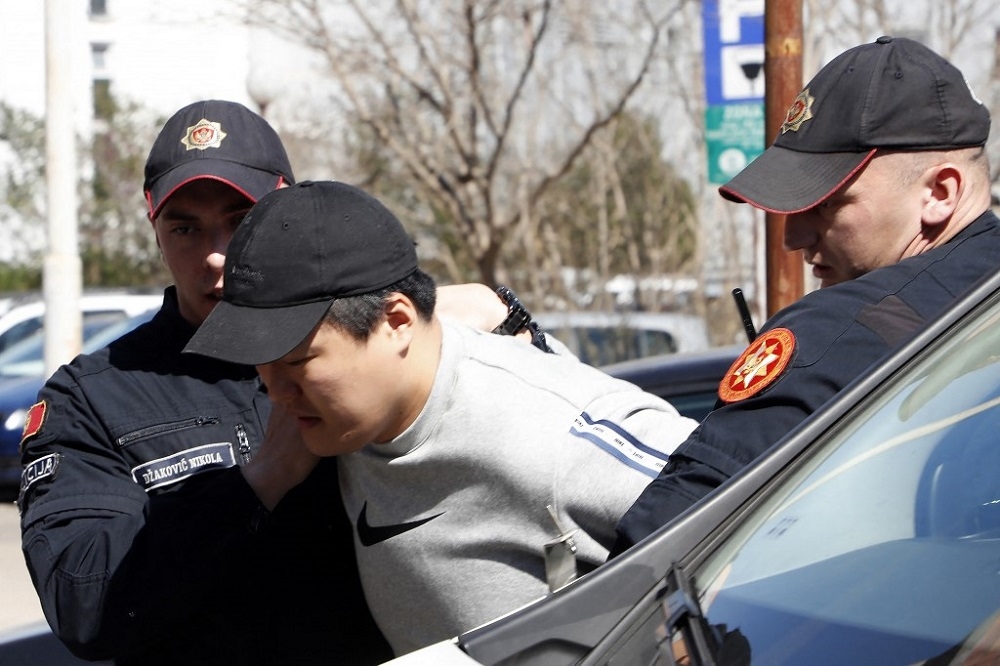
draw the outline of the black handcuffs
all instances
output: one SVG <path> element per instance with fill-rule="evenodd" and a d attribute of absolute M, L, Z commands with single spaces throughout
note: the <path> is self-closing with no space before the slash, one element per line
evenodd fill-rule
<path fill-rule="evenodd" d="M 512 290 L 500 284 L 495 290 L 499 298 L 508 308 L 507 317 L 491 331 L 495 334 L 513 336 L 526 329 L 531 332 L 531 344 L 544 352 L 552 353 L 552 349 L 548 345 L 544 334 L 537 322 L 533 321 L 530 313 L 519 300 Z"/>

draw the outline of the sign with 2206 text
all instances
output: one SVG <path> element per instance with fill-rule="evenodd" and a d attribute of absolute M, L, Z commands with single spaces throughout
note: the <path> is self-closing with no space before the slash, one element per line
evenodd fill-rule
<path fill-rule="evenodd" d="M 765 121 L 763 104 L 764 88 L 764 0 L 703 0 L 706 106 L 705 121 L 709 183 L 724 184 L 764 150 Z"/>

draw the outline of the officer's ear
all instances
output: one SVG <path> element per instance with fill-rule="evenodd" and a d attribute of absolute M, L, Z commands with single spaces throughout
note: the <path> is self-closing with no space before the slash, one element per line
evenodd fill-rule
<path fill-rule="evenodd" d="M 922 176 L 925 194 L 922 212 L 922 224 L 927 225 L 938 225 L 948 222 L 956 209 L 964 183 L 962 171 L 953 163 L 947 162 L 932 166 L 925 171 Z"/>

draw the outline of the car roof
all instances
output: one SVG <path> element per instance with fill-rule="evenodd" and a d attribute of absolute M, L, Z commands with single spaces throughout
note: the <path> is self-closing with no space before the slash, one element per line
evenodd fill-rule
<path fill-rule="evenodd" d="M 106 309 L 123 310 L 133 316 L 147 309 L 158 306 L 162 301 L 162 293 L 142 291 L 88 291 L 80 295 L 79 303 L 82 311 L 97 311 Z M 5 321 L 21 321 L 45 312 L 45 301 L 40 294 L 33 293 L 11 298 L 6 310 L 0 316 L 0 330 L 6 330 Z"/>
<path fill-rule="evenodd" d="M 79 296 L 79 307 L 84 327 L 95 318 L 108 319 L 121 319 L 138 315 L 146 311 L 160 307 L 162 303 L 162 294 L 148 291 L 124 290 L 89 290 Z M 17 304 L 0 317 L 0 351 L 6 351 L 37 332 L 44 330 L 46 303 L 37 292 L 16 297 Z"/>
<path fill-rule="evenodd" d="M 79 297 L 80 312 L 87 317 L 108 313 L 123 313 L 126 317 L 137 315 L 149 309 L 160 307 L 163 295 L 146 291 L 103 290 L 86 292 Z M 15 303 L 0 318 L 0 349 L 4 349 L 44 325 L 45 301 L 36 293 L 18 296 Z"/>

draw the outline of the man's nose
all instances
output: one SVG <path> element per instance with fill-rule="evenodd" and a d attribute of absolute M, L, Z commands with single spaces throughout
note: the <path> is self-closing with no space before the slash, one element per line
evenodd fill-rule
<path fill-rule="evenodd" d="M 804 249 L 816 243 L 817 235 L 811 222 L 812 218 L 816 213 L 809 210 L 787 216 L 785 222 L 783 240 L 784 249 L 790 252 Z"/>
<path fill-rule="evenodd" d="M 211 244 L 207 260 L 209 264 L 220 267 L 224 266 L 227 249 L 232 236 L 232 231 L 214 233 L 211 238 Z"/>

